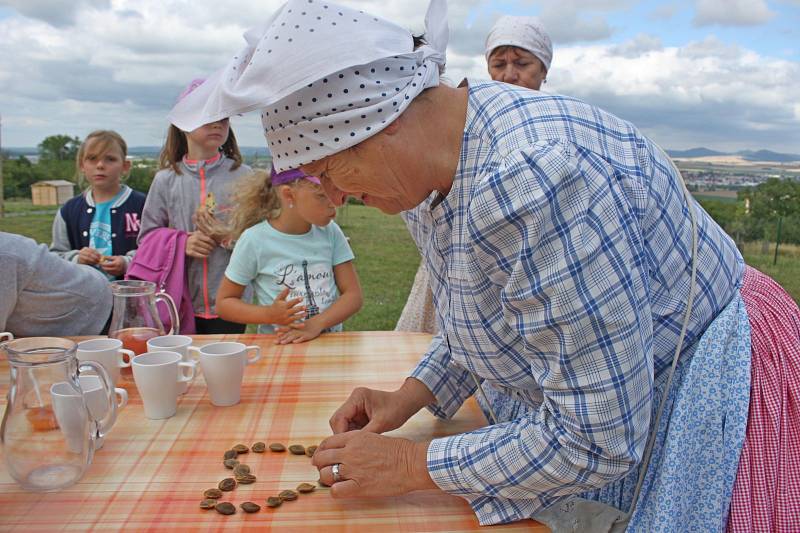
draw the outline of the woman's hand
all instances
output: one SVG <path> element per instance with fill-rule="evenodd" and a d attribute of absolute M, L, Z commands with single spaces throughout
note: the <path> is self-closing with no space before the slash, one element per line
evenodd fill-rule
<path fill-rule="evenodd" d="M 124 257 L 120 256 L 105 256 L 100 264 L 101 269 L 111 276 L 119 277 L 125 274 L 127 267 L 127 263 Z"/>
<path fill-rule="evenodd" d="M 435 401 L 435 397 L 423 383 L 414 378 L 407 378 L 402 387 L 394 392 L 382 391 L 360 387 L 353 390 L 349 398 L 337 410 L 330 419 L 329 423 L 334 433 L 343 433 L 348 431 L 362 429 L 368 432 L 381 433 L 395 429 L 401 426 L 412 416 L 423 407 Z"/>
<path fill-rule="evenodd" d="M 77 256 L 77 262 L 80 264 L 92 265 L 96 265 L 102 260 L 102 255 L 96 250 L 90 247 L 83 247 L 79 252 Z"/>
<path fill-rule="evenodd" d="M 427 442 L 418 443 L 405 439 L 384 436 L 364 431 L 351 431 L 332 436 L 322 442 L 312 458 L 312 462 L 320 471 L 320 480 L 323 484 L 331 486 L 331 495 L 338 498 L 357 497 L 382 497 L 404 494 L 411 491 L 437 488 L 427 471 Z M 335 482 L 332 468 L 333 464 L 339 464 L 339 481 Z"/>
<path fill-rule="evenodd" d="M 306 313 L 305 306 L 301 305 L 304 298 L 296 298 L 289 300 L 285 299 L 289 296 L 290 289 L 288 287 L 283 289 L 279 295 L 275 299 L 271 305 L 267 306 L 268 312 L 268 318 L 264 323 L 286 326 L 304 318 Z"/>
<path fill-rule="evenodd" d="M 186 255 L 193 258 L 200 259 L 208 257 L 217 244 L 212 238 L 200 231 L 191 232 L 186 242 Z"/>

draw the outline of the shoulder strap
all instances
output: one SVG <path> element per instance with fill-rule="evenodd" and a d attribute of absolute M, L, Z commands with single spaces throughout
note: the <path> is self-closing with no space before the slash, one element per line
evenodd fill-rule
<path fill-rule="evenodd" d="M 669 162 L 680 181 L 692 225 L 691 272 L 689 293 L 682 327 L 670 371 L 652 431 L 649 436 L 643 457 L 637 482 L 629 510 L 626 515 L 626 520 L 630 519 L 636 506 L 650 461 L 660 421 L 665 409 L 674 375 L 682 349 L 685 336 L 690 320 L 696 288 L 696 277 L 697 257 L 698 235 L 696 215 L 692 205 L 691 196 L 678 169 L 670 157 L 659 148 L 665 159 Z"/>

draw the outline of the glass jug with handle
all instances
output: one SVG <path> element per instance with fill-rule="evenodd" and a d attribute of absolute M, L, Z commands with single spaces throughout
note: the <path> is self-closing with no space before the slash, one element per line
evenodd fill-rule
<path fill-rule="evenodd" d="M 147 341 L 152 338 L 167 334 L 179 333 L 180 328 L 178 314 L 174 301 L 165 291 L 156 292 L 157 286 L 152 282 L 136 280 L 111 281 L 111 288 L 113 296 L 113 308 L 112 317 L 109 329 L 109 337 L 116 338 L 122 341 L 124 348 L 131 350 L 137 355 L 147 352 Z M 170 332 L 166 332 L 156 306 L 157 302 L 165 302 L 171 325 Z"/>
<path fill-rule="evenodd" d="M 76 355 L 76 345 L 72 340 L 50 337 L 31 337 L 0 343 L 0 349 L 6 354 L 10 369 L 10 380 L 6 407 L 0 428 L 0 441 L 9 473 L 25 489 L 36 491 L 50 491 L 62 489 L 77 482 L 91 463 L 96 439 L 105 436 L 116 420 L 117 408 L 113 384 L 103 366 L 93 361 L 78 362 Z M 103 420 L 93 420 L 87 407 L 78 376 L 89 371 L 96 373 L 102 381 L 109 407 Z"/>

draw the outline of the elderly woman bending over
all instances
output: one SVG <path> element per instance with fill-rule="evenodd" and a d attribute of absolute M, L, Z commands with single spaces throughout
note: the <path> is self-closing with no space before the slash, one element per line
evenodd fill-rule
<path fill-rule="evenodd" d="M 581 523 L 588 529 L 697 531 L 790 529 L 797 524 L 800 490 L 798 416 L 790 410 L 800 402 L 800 311 L 783 290 L 766 276 L 746 266 L 733 241 L 689 195 L 669 157 L 632 124 L 577 99 L 540 93 L 502 83 L 465 80 L 456 88 L 438 84 L 448 37 L 444 1 L 433 0 L 426 19 L 428 44 L 415 50 L 411 33 L 396 25 L 359 11 L 317 0 L 290 0 L 261 28 L 245 34 L 249 44 L 226 68 L 175 107 L 170 120 L 185 130 L 233 114 L 261 108 L 265 133 L 278 171 L 298 167 L 320 178 L 336 204 L 350 195 L 389 214 L 408 210 L 407 224 L 429 267 L 433 297 L 442 328 L 414 371 L 395 392 L 358 388 L 330 419 L 335 434 L 318 448 L 313 461 L 334 497 L 390 495 L 435 487 L 467 499 L 482 525 L 536 517 L 553 525 Z M 440 417 L 450 417 L 475 393 L 491 424 L 472 432 L 420 443 L 379 434 L 400 426 L 424 406 Z"/>

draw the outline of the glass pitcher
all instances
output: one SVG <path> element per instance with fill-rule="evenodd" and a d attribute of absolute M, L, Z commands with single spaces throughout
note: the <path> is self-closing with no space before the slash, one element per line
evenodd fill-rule
<path fill-rule="evenodd" d="M 174 301 L 167 293 L 162 291 L 156 292 L 156 285 L 152 282 L 136 280 L 112 281 L 111 286 L 113 297 L 113 309 L 111 323 L 109 329 L 109 337 L 116 338 L 122 341 L 124 348 L 132 350 L 136 355 L 147 352 L 147 341 L 157 336 L 176 333 L 180 330 L 178 314 Z M 155 304 L 160 301 L 166 303 L 171 328 L 167 334 Z"/>
<path fill-rule="evenodd" d="M 103 366 L 91 361 L 79 362 L 76 357 L 76 343 L 66 339 L 47 337 L 32 337 L 0 343 L 0 349 L 6 353 L 11 373 L 6 408 L 0 427 L 0 442 L 10 475 L 26 489 L 36 491 L 49 491 L 62 489 L 77 482 L 91 463 L 95 439 L 105 436 L 116 420 L 117 408 L 113 384 Z M 88 411 L 79 382 L 79 374 L 92 371 L 101 377 L 109 406 L 104 420 L 94 420 Z"/>

